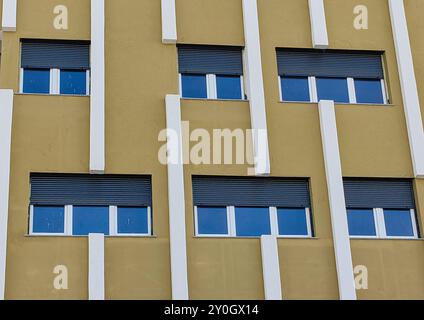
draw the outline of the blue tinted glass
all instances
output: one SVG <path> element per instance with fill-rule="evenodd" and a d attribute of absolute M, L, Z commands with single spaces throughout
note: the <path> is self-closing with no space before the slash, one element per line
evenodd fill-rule
<path fill-rule="evenodd" d="M 60 70 L 60 93 L 63 94 L 82 95 L 86 95 L 86 83 L 87 85 L 86 76 L 87 72 L 84 70 Z"/>
<path fill-rule="evenodd" d="M 241 87 L 241 83 L 240 76 L 221 76 L 217 75 L 216 77 L 217 87 L 217 95 L 218 99 L 242 99 Z"/>
<path fill-rule="evenodd" d="M 255 236 L 270 235 L 271 233 L 270 221 L 269 208 L 236 208 L 235 214 L 236 222 L 236 230 L 237 236 L 247 236 L 245 237 Z"/>
<path fill-rule="evenodd" d="M 277 213 L 278 219 L 279 235 L 286 236 L 308 236 L 308 232 L 306 214 L 305 209 L 278 209 Z"/>
<path fill-rule="evenodd" d="M 410 237 L 414 236 L 413 228 L 411 219 L 411 215 L 409 210 L 384 210 L 384 216 L 385 220 L 386 232 L 387 236 L 401 236 Z"/>
<path fill-rule="evenodd" d="M 384 102 L 381 84 L 381 81 L 379 80 L 355 79 L 355 88 L 357 103 L 370 103 L 383 104 Z"/>
<path fill-rule="evenodd" d="M 148 223 L 148 207 L 118 207 L 118 233 L 123 234 L 149 234 Z"/>
<path fill-rule="evenodd" d="M 87 235 L 91 233 L 101 233 L 109 236 L 109 207 L 80 206 L 73 206 L 73 235 Z"/>
<path fill-rule="evenodd" d="M 64 233 L 64 206 L 34 206 L 33 215 L 33 233 Z"/>
<path fill-rule="evenodd" d="M 198 231 L 199 235 L 224 235 L 228 234 L 227 211 L 227 207 L 198 207 L 197 211 Z"/>
<path fill-rule="evenodd" d="M 182 94 L 183 98 L 207 98 L 207 90 L 206 75 L 198 75 L 182 74 L 181 79 L 182 77 Z"/>
<path fill-rule="evenodd" d="M 281 81 L 282 95 L 283 101 L 298 101 L 303 102 L 301 101 L 309 102 L 310 100 L 308 77 L 281 77 Z"/>
<path fill-rule="evenodd" d="M 373 210 L 372 209 L 360 210 L 348 210 L 348 218 L 349 234 L 352 236 L 376 236 L 376 229 Z"/>
<path fill-rule="evenodd" d="M 339 78 L 316 78 L 318 95 L 318 100 L 333 100 L 340 103 L 349 103 L 349 97 L 347 79 Z"/>
<path fill-rule="evenodd" d="M 29 93 L 50 94 L 50 69 L 24 69 L 23 76 L 23 93 Z"/>

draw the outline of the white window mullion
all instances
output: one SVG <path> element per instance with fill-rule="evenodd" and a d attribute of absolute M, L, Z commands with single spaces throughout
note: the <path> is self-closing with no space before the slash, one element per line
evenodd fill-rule
<path fill-rule="evenodd" d="M 23 86 L 24 88 L 24 68 L 20 68 L 20 76 L 19 91 L 20 93 L 24 93 Z"/>
<path fill-rule="evenodd" d="M 383 103 L 386 104 L 388 104 L 389 101 L 386 88 L 386 83 L 384 79 L 381 79 L 381 87 L 383 99 Z"/>
<path fill-rule="evenodd" d="M 237 236 L 236 227 L 235 211 L 235 207 L 233 206 L 229 206 L 228 208 L 227 206 L 227 211 L 229 218 L 229 236 L 231 237 L 235 237 Z"/>
<path fill-rule="evenodd" d="M 417 221 L 415 211 L 416 210 L 412 209 L 411 208 L 410 213 L 412 225 L 413 230 L 414 238 L 418 238 L 419 237 L 418 232 Z"/>
<path fill-rule="evenodd" d="M 374 209 L 375 214 L 377 217 L 377 224 L 378 232 L 377 230 L 378 235 L 376 235 L 380 238 L 387 238 L 384 216 L 384 210 L 380 208 L 375 208 L 377 209 Z"/>
<path fill-rule="evenodd" d="M 198 223 L 199 222 L 198 215 L 198 207 L 196 206 L 194 206 L 194 221 L 195 227 L 194 225 L 195 229 L 195 236 L 199 236 Z M 228 212 L 227 214 L 227 221 L 228 219 Z"/>
<path fill-rule="evenodd" d="M 310 209 L 309 208 L 305 208 L 306 220 L 307 226 L 308 236 L 311 237 L 313 236 L 312 231 L 312 222 L 311 220 L 312 218 L 310 213 Z"/>
<path fill-rule="evenodd" d="M 34 206 L 32 205 L 30 206 L 30 210 L 29 227 L 29 235 L 33 235 L 34 234 L 33 231 L 33 227 L 34 211 Z"/>
<path fill-rule="evenodd" d="M 117 213 L 118 209 L 117 206 L 109 206 L 109 234 L 110 236 L 114 236 L 118 235 L 117 218 Z"/>
<path fill-rule="evenodd" d="M 58 69 L 50 69 L 50 94 L 59 94 L 60 92 L 59 86 L 60 78 L 60 70 Z"/>
<path fill-rule="evenodd" d="M 283 98 L 282 85 L 282 76 L 279 75 L 278 78 L 278 82 L 279 96 L 280 102 L 283 102 Z M 311 92 L 310 87 L 310 83 L 309 86 L 309 92 Z M 308 82 L 309 84 L 309 79 Z"/>
<path fill-rule="evenodd" d="M 179 73 L 179 94 L 181 98 L 183 96 L 182 85 L 182 75 L 183 74 Z"/>
<path fill-rule="evenodd" d="M 316 103 L 318 103 L 318 96 L 317 89 L 316 78 L 315 76 L 311 76 L 309 77 L 308 78 L 309 88 L 310 98 L 311 102 Z"/>
<path fill-rule="evenodd" d="M 217 90 L 216 79 L 216 75 L 214 74 L 208 74 L 207 77 L 207 95 L 208 99 L 217 99 Z"/>
<path fill-rule="evenodd" d="M 269 209 L 270 219 L 271 231 L 271 235 L 278 237 L 279 235 L 278 221 L 277 208 L 275 207 L 270 207 Z"/>
<path fill-rule="evenodd" d="M 90 82 L 91 84 L 90 77 L 90 70 L 86 70 L 86 94 L 87 96 L 90 95 Z M 59 87 L 60 89 L 60 86 Z"/>
<path fill-rule="evenodd" d="M 244 79 L 243 74 L 241 77 L 240 75 L 241 91 L 241 99 L 244 100 L 245 100 L 245 94 L 244 83 Z"/>
<path fill-rule="evenodd" d="M 73 232 L 73 206 L 71 205 L 66 205 L 65 208 L 65 235 L 70 236 L 72 236 Z"/>
<path fill-rule="evenodd" d="M 151 236 L 153 235 L 152 224 L 152 216 L 151 207 L 147 207 L 148 219 L 148 234 L 146 235 Z"/>
<path fill-rule="evenodd" d="M 354 79 L 350 77 L 348 78 L 347 79 L 348 88 L 349 98 L 349 102 L 352 104 L 356 104 L 357 102 L 355 87 Z"/>

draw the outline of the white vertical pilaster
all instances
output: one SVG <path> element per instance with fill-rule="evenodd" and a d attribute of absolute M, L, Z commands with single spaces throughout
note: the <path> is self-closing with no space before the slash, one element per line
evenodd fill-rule
<path fill-rule="evenodd" d="M 168 190 L 169 212 L 170 238 L 171 271 L 172 291 L 172 300 L 189 300 L 188 286 L 186 237 L 185 208 L 184 175 L 182 146 L 183 146 L 180 103 L 180 95 L 166 95 L 166 102 L 167 133 L 168 157 Z"/>
<path fill-rule="evenodd" d="M 404 107 L 407 125 L 411 154 L 415 177 L 424 178 L 424 132 L 419 99 L 414 69 L 413 60 L 410 43 L 407 23 L 403 0 L 389 0 L 389 6 L 398 65 Z"/>
<path fill-rule="evenodd" d="M 278 247 L 277 238 L 274 236 L 261 236 L 261 249 L 262 259 L 263 273 L 265 296 L 265 300 L 282 300 L 282 294 L 281 281 L 279 259 Z"/>
<path fill-rule="evenodd" d="M 104 0 L 91 0 L 91 83 L 90 128 L 90 171 L 93 173 L 103 173 L 105 169 L 105 42 L 105 5 Z"/>
<path fill-rule="evenodd" d="M 329 43 L 328 36 L 326 21 L 325 11 L 324 0 L 309 0 L 309 8 L 310 14 L 311 28 L 313 47 L 317 49 L 325 49 L 329 47 Z"/>
<path fill-rule="evenodd" d="M 17 0 L 3 0 L 2 17 L 2 31 L 11 32 L 12 32 L 16 31 L 17 19 Z"/>
<path fill-rule="evenodd" d="M 10 171 L 11 145 L 12 126 L 13 104 L 13 90 L 0 89 L 0 171 L 0 300 L 4 300 L 5 296 L 6 265 L 7 249 L 8 218 L 9 204 L 9 193 Z"/>
<path fill-rule="evenodd" d="M 244 74 L 246 81 L 246 91 L 250 104 L 251 123 L 253 132 L 253 146 L 255 161 L 255 175 L 269 175 L 271 170 L 270 165 L 268 135 L 266 111 L 261 56 L 260 37 L 257 3 L 257 0 L 243 0 L 243 10 L 244 24 L 245 44 L 244 59 L 245 67 Z"/>
<path fill-rule="evenodd" d="M 89 237 L 89 300 L 105 300 L 105 284 L 104 261 L 104 243 L 105 239 L 103 234 L 90 234 Z"/>
<path fill-rule="evenodd" d="M 175 44 L 177 41 L 177 36 L 176 13 L 176 7 L 175 0 L 161 0 L 162 22 L 162 42 L 165 44 Z"/>
<path fill-rule="evenodd" d="M 334 246 L 337 270 L 340 300 L 356 300 L 356 293 L 352 260 L 346 208 L 341 165 L 337 129 L 334 101 L 323 100 L 319 102 L 319 109 L 321 132 L 326 175 L 332 225 Z"/>

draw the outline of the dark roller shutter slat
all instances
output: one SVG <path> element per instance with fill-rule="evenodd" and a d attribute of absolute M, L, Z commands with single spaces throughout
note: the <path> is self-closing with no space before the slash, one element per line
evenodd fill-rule
<path fill-rule="evenodd" d="M 208 74 L 231 75 L 243 75 L 242 49 L 238 47 L 212 46 L 193 45 L 178 45 L 179 69 L 179 73 L 194 74 Z"/>
<path fill-rule="evenodd" d="M 381 52 L 337 52 L 333 51 L 309 50 L 302 51 L 294 50 L 282 50 L 277 50 L 278 71 L 280 76 L 306 76 L 329 77 L 340 77 L 344 78 L 349 77 L 357 78 L 384 79 L 384 74 L 381 56 Z"/>
<path fill-rule="evenodd" d="M 152 206 L 151 176 L 120 176 L 71 175 L 35 174 L 31 176 L 31 204 L 36 205 L 104 205 L 137 206 Z"/>
<path fill-rule="evenodd" d="M 301 208 L 310 207 L 310 198 L 308 181 L 304 179 L 254 178 L 222 177 L 193 177 L 193 187 L 194 205 L 199 206 L 230 206 L 242 206 L 265 207 L 273 206 L 280 207 Z"/>
<path fill-rule="evenodd" d="M 356 179 L 345 179 L 344 184 L 346 203 L 347 208 L 372 208 L 395 209 L 414 209 L 415 207 L 414 195 L 412 183 L 410 180 L 388 180 L 374 179 L 370 180 Z"/>
<path fill-rule="evenodd" d="M 52 41 L 30 40 L 22 40 L 22 53 L 21 66 L 24 68 L 52 68 L 78 70 L 86 70 L 90 69 L 90 45 L 88 42 L 66 41 Z"/>

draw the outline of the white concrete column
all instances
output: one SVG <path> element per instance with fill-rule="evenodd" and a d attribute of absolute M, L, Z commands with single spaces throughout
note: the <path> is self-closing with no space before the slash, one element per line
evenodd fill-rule
<path fill-rule="evenodd" d="M 91 0 L 91 80 L 90 113 L 90 172 L 95 173 L 104 173 L 105 167 L 105 42 L 105 5 L 104 0 Z"/>
<path fill-rule="evenodd" d="M 356 300 L 356 293 L 351 252 L 350 241 L 348 227 L 347 214 L 344 191 L 341 165 L 338 138 L 334 101 L 329 101 L 323 100 L 319 102 L 319 110 L 322 141 L 329 200 L 332 225 L 334 246 L 338 279 L 340 300 Z"/>
<path fill-rule="evenodd" d="M 400 79 L 404 108 L 406 119 L 414 173 L 417 178 L 424 178 L 424 132 L 418 92 L 417 87 L 412 56 L 407 23 L 403 0 L 389 0 L 389 6 L 393 33 Z"/>
<path fill-rule="evenodd" d="M 162 42 L 165 44 L 175 44 L 177 41 L 177 36 L 176 13 L 176 7 L 175 0 L 161 0 L 162 22 Z"/>
<path fill-rule="evenodd" d="M 189 300 L 188 286 L 186 237 L 185 208 L 184 176 L 183 159 L 183 145 L 181 120 L 180 95 L 167 95 L 166 98 L 167 137 L 168 163 L 168 190 L 169 212 L 170 238 L 171 271 L 172 291 L 172 300 Z"/>
<path fill-rule="evenodd" d="M 0 300 L 4 300 L 5 296 L 6 265 L 7 249 L 8 220 L 9 202 L 10 165 L 11 151 L 12 120 L 13 110 L 13 99 L 14 95 L 13 90 L 0 89 L 0 169 Z"/>
<path fill-rule="evenodd" d="M 2 31 L 10 32 L 14 32 L 16 31 L 17 21 L 17 0 L 3 0 L 2 17 Z"/>
<path fill-rule="evenodd" d="M 309 6 L 311 26 L 312 40 L 313 48 L 320 49 L 325 49 L 329 47 L 329 43 L 327 29 L 325 11 L 324 0 L 309 0 Z"/>
<path fill-rule="evenodd" d="M 270 165 L 268 135 L 266 111 L 261 56 L 260 37 L 257 3 L 257 0 L 243 0 L 244 33 L 245 37 L 244 64 L 244 72 L 246 87 L 246 91 L 250 104 L 251 123 L 253 132 L 253 146 L 255 161 L 255 175 L 269 175 L 271 170 Z"/>
<path fill-rule="evenodd" d="M 105 285 L 104 256 L 104 243 L 105 239 L 103 234 L 90 234 L 89 237 L 89 300 L 105 300 Z"/>
<path fill-rule="evenodd" d="M 277 238 L 274 236 L 261 236 L 261 247 L 262 261 L 263 273 L 265 296 L 265 300 L 282 300 L 282 295 L 281 280 L 279 258 Z"/>

